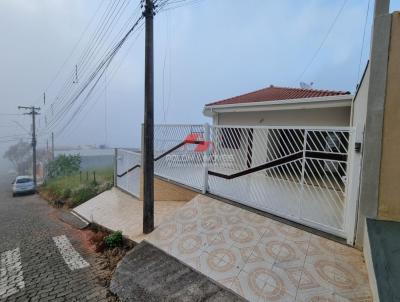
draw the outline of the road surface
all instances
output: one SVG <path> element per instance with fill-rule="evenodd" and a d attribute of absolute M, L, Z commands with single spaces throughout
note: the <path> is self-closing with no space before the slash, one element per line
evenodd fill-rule
<path fill-rule="evenodd" d="M 99 271 L 95 256 L 84 243 L 82 232 L 74 228 L 58 219 L 59 211 L 51 207 L 37 195 L 30 195 L 13 198 L 11 190 L 11 177 L 0 176 L 0 253 L 1 257 L 0 268 L 0 301 L 109 301 L 107 289 L 99 284 L 98 279 Z"/>

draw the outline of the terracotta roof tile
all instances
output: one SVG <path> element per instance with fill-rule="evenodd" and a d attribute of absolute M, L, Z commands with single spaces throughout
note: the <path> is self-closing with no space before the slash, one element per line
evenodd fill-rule
<path fill-rule="evenodd" d="M 205 106 L 220 105 L 237 104 L 258 102 L 271 101 L 285 100 L 307 98 L 321 97 L 326 96 L 344 95 L 348 95 L 351 93 L 348 91 L 332 91 L 328 90 L 306 89 L 298 88 L 278 87 L 270 85 L 269 87 L 249 93 L 219 101 L 210 103 Z"/>

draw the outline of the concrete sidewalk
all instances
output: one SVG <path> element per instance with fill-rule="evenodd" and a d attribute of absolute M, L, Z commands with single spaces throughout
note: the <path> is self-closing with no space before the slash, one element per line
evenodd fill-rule
<path fill-rule="evenodd" d="M 367 272 L 362 253 L 354 248 L 341 244 L 236 206 L 202 195 L 198 196 L 178 210 L 145 239 L 149 243 L 236 293 L 249 301 L 302 302 L 329 301 L 372 301 Z"/>
<path fill-rule="evenodd" d="M 123 235 L 136 242 L 141 242 L 145 237 L 142 232 L 143 210 L 143 202 L 115 188 L 111 190 L 104 192 L 90 200 L 73 209 L 74 212 L 88 221 L 92 222 L 114 231 L 121 230 Z M 158 226 L 167 217 L 171 215 L 178 209 L 186 204 L 186 202 L 178 201 L 155 201 L 155 225 Z"/>

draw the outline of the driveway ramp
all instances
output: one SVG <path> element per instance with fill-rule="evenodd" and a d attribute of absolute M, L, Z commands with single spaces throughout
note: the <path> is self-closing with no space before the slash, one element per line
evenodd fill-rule
<path fill-rule="evenodd" d="M 240 297 L 224 288 L 170 256 L 163 251 L 144 241 L 143 241 L 125 256 L 118 266 L 112 279 L 110 287 L 111 291 L 119 297 L 121 301 L 184 301 L 220 301 L 218 302 L 245 301 Z"/>

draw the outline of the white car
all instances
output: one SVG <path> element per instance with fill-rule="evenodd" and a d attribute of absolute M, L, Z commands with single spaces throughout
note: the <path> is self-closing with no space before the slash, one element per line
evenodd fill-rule
<path fill-rule="evenodd" d="M 31 176 L 17 176 L 15 180 L 13 182 L 13 197 L 14 197 L 19 194 L 28 193 L 35 193 L 36 190 L 35 187 L 33 180 Z"/>

